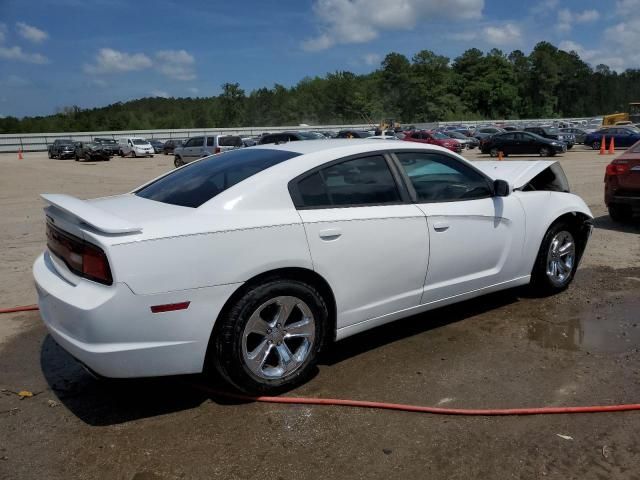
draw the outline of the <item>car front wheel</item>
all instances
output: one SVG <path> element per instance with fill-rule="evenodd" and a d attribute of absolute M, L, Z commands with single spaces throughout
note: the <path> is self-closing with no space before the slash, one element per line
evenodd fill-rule
<path fill-rule="evenodd" d="M 328 309 L 322 296 L 313 286 L 299 280 L 272 279 L 247 290 L 219 319 L 213 340 L 213 360 L 218 371 L 227 381 L 245 393 L 261 395 L 277 394 L 290 389 L 305 381 L 314 370 L 328 320 Z"/>
<path fill-rule="evenodd" d="M 573 279 L 577 266 L 577 252 L 576 239 L 573 231 L 569 224 L 561 221 L 552 225 L 546 233 L 541 244 L 531 277 L 531 285 L 541 294 L 553 294 L 565 290 Z"/>
<path fill-rule="evenodd" d="M 595 150 L 599 150 L 600 148 L 600 142 L 598 141 L 594 141 L 591 146 L 592 149 Z"/>
<path fill-rule="evenodd" d="M 176 156 L 174 159 L 174 165 L 177 169 L 185 164 L 181 157 L 180 156 Z"/>

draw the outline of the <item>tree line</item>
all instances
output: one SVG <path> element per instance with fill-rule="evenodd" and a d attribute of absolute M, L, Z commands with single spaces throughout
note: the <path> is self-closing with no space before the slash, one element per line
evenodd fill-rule
<path fill-rule="evenodd" d="M 162 129 L 313 124 L 348 124 L 392 118 L 405 123 L 416 123 L 453 120 L 510 119 L 595 116 L 627 110 L 629 102 L 640 101 L 640 69 L 629 69 L 619 74 L 602 63 L 593 68 L 572 51 L 566 52 L 547 42 L 539 42 L 528 56 L 518 49 L 508 53 L 495 49 L 485 53 L 473 47 L 453 60 L 428 50 L 419 51 L 410 59 L 400 53 L 389 53 L 374 72 L 359 75 L 346 71 L 331 72 L 322 77 L 304 78 L 292 88 L 277 84 L 270 88 L 259 88 L 247 94 L 238 83 L 225 83 L 219 96 L 199 98 L 147 98 L 90 109 L 67 107 L 55 115 L 22 118 L 6 117 L 0 119 L 0 133 L 19 133 Z"/>

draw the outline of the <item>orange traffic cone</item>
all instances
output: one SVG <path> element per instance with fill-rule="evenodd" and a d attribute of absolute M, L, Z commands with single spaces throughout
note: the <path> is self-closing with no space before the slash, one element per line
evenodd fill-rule
<path fill-rule="evenodd" d="M 608 154 L 614 154 L 615 152 L 614 137 L 612 137 L 610 143 Z"/>
<path fill-rule="evenodd" d="M 498 158 L 497 156 L 498 161 L 502 161 L 503 159 L 503 152 L 501 151 L 498 152 Z"/>
<path fill-rule="evenodd" d="M 606 151 L 606 143 L 605 136 L 602 136 L 602 139 L 600 145 L 600 150 L 599 154 L 601 155 L 605 155 Z"/>
<path fill-rule="evenodd" d="M 23 160 L 23 157 L 22 148 L 19 148 L 17 154 L 18 161 L 19 160 Z"/>

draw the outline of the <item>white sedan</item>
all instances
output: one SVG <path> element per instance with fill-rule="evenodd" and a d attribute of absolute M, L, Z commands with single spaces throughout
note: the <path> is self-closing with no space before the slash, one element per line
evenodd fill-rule
<path fill-rule="evenodd" d="M 365 139 L 309 141 L 245 148 L 201 159 L 164 175 L 127 194 L 85 201 L 63 194 L 46 194 L 47 250 L 35 261 L 34 272 L 42 318 L 55 341 L 91 370 L 105 377 L 135 377 L 195 373 L 215 368 L 234 386 L 249 393 L 277 393 L 302 382 L 313 370 L 320 350 L 331 342 L 406 316 L 492 292 L 530 283 L 538 290 L 548 294 L 564 290 L 571 282 L 591 232 L 593 216 L 585 203 L 570 191 L 560 164 L 550 161 L 470 162 L 444 148 L 410 142 L 374 142 Z"/>

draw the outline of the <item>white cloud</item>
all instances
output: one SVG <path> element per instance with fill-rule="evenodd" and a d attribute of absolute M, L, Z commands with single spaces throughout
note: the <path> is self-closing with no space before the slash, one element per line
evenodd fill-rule
<path fill-rule="evenodd" d="M 637 14 L 640 9 L 640 0 L 620 0 L 616 2 L 616 13 L 622 16 Z"/>
<path fill-rule="evenodd" d="M 380 54 L 374 53 L 368 53 L 363 56 L 363 60 L 366 65 L 371 66 L 377 65 L 381 62 L 382 58 Z"/>
<path fill-rule="evenodd" d="M 190 93 L 195 95 L 199 93 L 199 89 L 196 87 L 191 87 L 187 89 Z"/>
<path fill-rule="evenodd" d="M 169 98 L 170 96 L 168 92 L 161 90 L 155 89 L 150 92 L 150 95 L 153 97 Z"/>
<path fill-rule="evenodd" d="M 581 12 L 574 13 L 567 9 L 563 9 L 558 12 L 558 19 L 557 30 L 561 32 L 567 32 L 571 30 L 574 24 L 582 24 L 594 22 L 600 18 L 600 13 L 594 9 L 585 10 Z"/>
<path fill-rule="evenodd" d="M 152 67 L 152 62 L 149 57 L 142 53 L 128 54 L 130 53 L 122 52 L 109 48 L 103 48 L 97 53 L 95 64 L 84 64 L 84 72 L 91 74 L 105 74 L 141 70 Z"/>
<path fill-rule="evenodd" d="M 48 63 L 49 59 L 41 54 L 37 53 L 28 53 L 23 51 L 21 47 L 17 46 L 10 47 L 0 46 L 0 59 L 20 61 L 25 63 L 42 64 Z"/>
<path fill-rule="evenodd" d="M 418 22 L 435 19 L 446 20 L 472 20 L 481 18 L 485 0 L 450 0 L 445 3 L 441 0 L 396 0 L 392 2 L 385 0 L 318 0 L 313 7 L 314 14 L 320 24 L 320 32 L 317 36 L 304 40 L 301 45 L 304 50 L 311 51 L 323 50 L 338 44 L 364 43 L 375 39 L 382 30 L 409 30 L 415 27 Z"/>
<path fill-rule="evenodd" d="M 170 78 L 185 81 L 196 79 L 196 75 L 194 71 L 195 60 L 193 56 L 184 50 L 163 50 L 156 52 L 155 56 L 158 70 L 164 75 Z"/>
<path fill-rule="evenodd" d="M 19 35 L 25 39 L 34 43 L 41 43 L 49 37 L 48 33 L 36 27 L 27 24 L 23 22 L 16 22 L 16 29 Z"/>
<path fill-rule="evenodd" d="M 626 60 L 619 56 L 612 56 L 609 51 L 605 51 L 598 49 L 588 49 L 576 42 L 569 40 L 564 40 L 559 43 L 558 47 L 562 50 L 569 52 L 573 51 L 577 53 L 582 60 L 594 66 L 600 64 L 604 64 L 617 71 L 622 71 L 625 67 Z"/>
<path fill-rule="evenodd" d="M 498 46 L 510 46 L 520 43 L 522 37 L 522 33 L 519 27 L 511 23 L 507 23 L 499 27 L 493 26 L 488 26 L 483 29 L 484 38 L 488 44 Z"/>

